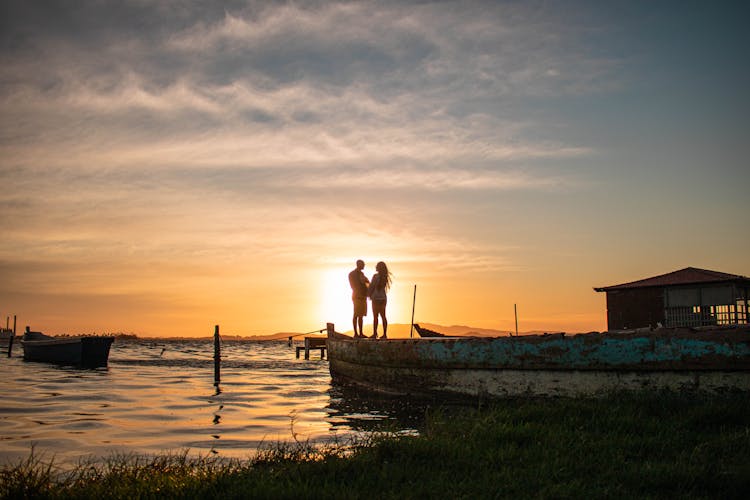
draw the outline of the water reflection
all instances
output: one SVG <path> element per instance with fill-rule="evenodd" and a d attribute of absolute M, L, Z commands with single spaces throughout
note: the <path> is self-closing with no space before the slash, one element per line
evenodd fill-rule
<path fill-rule="evenodd" d="M 114 342 L 109 369 L 80 371 L 68 367 L 22 362 L 21 353 L 0 363 L 0 379 L 7 381 L 0 388 L 0 462 L 28 457 L 32 444 L 37 452 L 54 455 L 56 461 L 75 461 L 81 458 L 106 457 L 114 453 L 155 454 L 188 449 L 192 454 L 218 454 L 225 457 L 246 458 L 263 445 L 296 439 L 321 443 L 375 431 L 413 434 L 424 430 L 425 415 L 445 406 L 439 402 L 409 400 L 360 392 L 351 388 L 331 384 L 327 361 L 296 359 L 287 342 L 231 342 L 222 347 L 222 384 L 213 385 L 213 346 L 207 341 L 150 341 L 146 342 Z"/>
<path fill-rule="evenodd" d="M 381 432 L 385 431 L 412 434 L 417 434 L 423 432 L 427 418 L 436 412 L 452 414 L 466 408 L 459 403 L 444 402 L 440 400 L 414 399 L 375 393 L 344 385 L 332 384 L 329 391 L 330 399 L 328 406 L 329 422 L 333 429 L 340 428 L 363 432 Z"/>

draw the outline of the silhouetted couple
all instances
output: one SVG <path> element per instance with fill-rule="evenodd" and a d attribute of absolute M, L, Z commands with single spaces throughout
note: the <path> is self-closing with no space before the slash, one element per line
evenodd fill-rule
<path fill-rule="evenodd" d="M 388 324 L 386 316 L 387 294 L 391 284 L 391 274 L 384 262 L 378 262 L 376 266 L 376 272 L 373 276 L 371 281 L 367 279 L 363 271 L 365 266 L 364 260 L 357 260 L 355 269 L 349 273 L 349 280 L 352 291 L 352 298 L 354 311 L 353 320 L 354 338 L 364 338 L 363 327 L 363 319 L 367 314 L 367 298 L 371 298 L 373 315 L 373 339 L 378 338 L 379 317 L 382 321 L 383 329 L 382 338 L 387 338 L 387 328 Z"/>

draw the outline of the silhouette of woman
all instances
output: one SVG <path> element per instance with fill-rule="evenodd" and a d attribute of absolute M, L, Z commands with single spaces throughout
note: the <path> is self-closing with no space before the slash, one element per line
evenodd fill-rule
<path fill-rule="evenodd" d="M 387 294 L 391 284 L 391 275 L 385 263 L 381 261 L 376 264 L 376 269 L 377 273 L 373 275 L 368 292 L 372 301 L 373 319 L 373 333 L 372 338 L 377 340 L 379 317 L 382 319 L 383 331 L 382 339 L 387 338 L 387 328 L 388 324 L 386 316 Z"/>

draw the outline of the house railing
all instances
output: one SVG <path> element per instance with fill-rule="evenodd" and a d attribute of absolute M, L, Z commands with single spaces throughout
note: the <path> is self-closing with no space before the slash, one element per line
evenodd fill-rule
<path fill-rule="evenodd" d="M 667 327 L 692 327 L 726 325 L 748 324 L 748 310 L 750 310 L 750 301 L 739 300 L 734 304 L 671 307 L 665 308 L 665 319 Z"/>

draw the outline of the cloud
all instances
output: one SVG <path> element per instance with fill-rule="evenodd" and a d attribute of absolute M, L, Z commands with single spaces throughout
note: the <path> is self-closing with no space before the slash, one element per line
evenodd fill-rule
<path fill-rule="evenodd" d="M 87 11 L 66 12 L 58 26 L 39 9 L 18 8 L 41 22 L 39 31 L 13 24 L 9 36 L 24 40 L 23 49 L 3 51 L 9 78 L 0 95 L 6 117 L 0 125 L 0 149 L 8 163 L 20 165 L 78 165 L 82 168 L 171 168 L 234 165 L 239 168 L 382 162 L 405 159 L 430 163 L 438 159 L 463 163 L 481 158 L 502 161 L 586 154 L 590 146 L 536 141 L 547 125 L 517 111 L 519 102 L 531 96 L 578 92 L 600 79 L 604 63 L 580 50 L 567 51 L 576 42 L 569 28 L 555 24 L 543 9 L 527 11 L 518 6 L 479 2 L 457 8 L 449 4 L 351 3 L 256 5 L 220 10 L 187 3 L 175 20 L 169 16 L 159 23 L 145 20 L 161 14 L 162 6 L 131 2 L 113 13 L 96 3 Z"/>
<path fill-rule="evenodd" d="M 0 108 L 0 180 L 7 190 L 0 206 L 5 241 L 0 242 L 0 260 L 22 289 L 50 292 L 66 287 L 134 297 L 224 288 L 250 279 L 271 286 L 268 269 L 290 276 L 293 269 L 347 261 L 363 252 L 425 270 L 441 266 L 451 273 L 492 272 L 516 268 L 507 258 L 508 249 L 480 230 L 466 234 L 469 224 L 491 229 L 497 213 L 480 213 L 466 200 L 491 199 L 495 204 L 509 193 L 547 193 L 577 189 L 586 184 L 573 164 L 597 154 L 591 145 L 566 139 L 558 133 L 560 121 L 535 102 L 605 90 L 618 84 L 617 61 L 598 57 L 580 41 L 577 21 L 544 4 L 485 2 L 141 2 L 8 2 L 4 2 L 0 33 Z"/>

